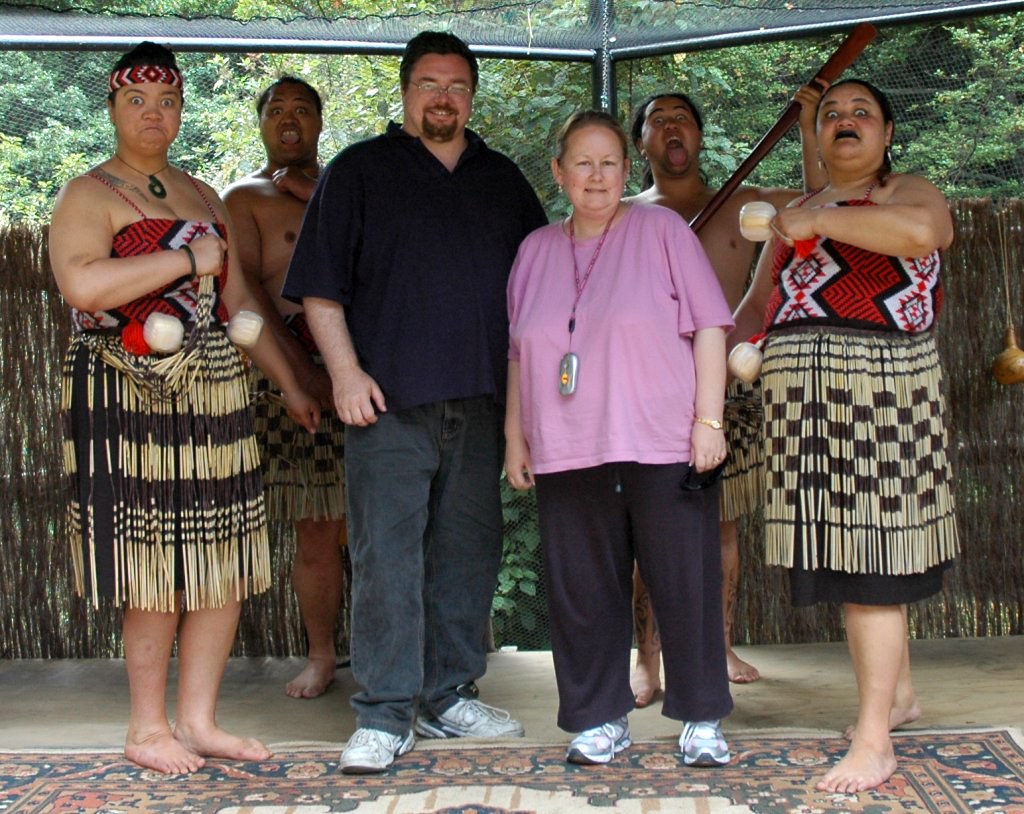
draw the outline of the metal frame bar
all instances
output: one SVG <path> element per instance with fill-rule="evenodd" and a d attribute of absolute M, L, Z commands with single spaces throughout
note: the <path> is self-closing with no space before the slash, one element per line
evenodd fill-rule
<path fill-rule="evenodd" d="M 473 52 L 485 58 L 580 62 L 590 63 L 592 68 L 592 104 L 596 108 L 614 112 L 616 105 L 616 62 L 763 42 L 802 38 L 844 30 L 862 21 L 891 26 L 1010 12 L 1024 9 L 1024 0 L 963 0 L 954 8 L 914 10 L 886 15 L 879 14 L 823 24 L 794 25 L 775 28 L 737 31 L 683 38 L 645 45 L 616 47 L 614 0 L 590 0 L 589 19 L 600 40 L 593 48 L 568 48 L 471 44 Z M 404 43 L 373 42 L 353 39 L 312 39 L 257 37 L 199 36 L 189 31 L 210 21 L 175 18 L 167 28 L 174 32 L 168 36 L 156 34 L 148 35 L 175 49 L 196 52 L 260 52 L 277 53 L 352 54 L 400 56 L 404 49 Z M 105 29 L 105 33 L 70 35 L 48 33 L 0 34 L 0 50 L 122 50 L 137 44 L 140 34 L 126 30 L 137 26 L 139 20 L 130 18 L 104 17 L 95 19 Z M 49 27 L 42 18 L 57 14 L 39 9 L 20 16 L 40 20 L 40 29 Z"/>
<path fill-rule="evenodd" d="M 629 46 L 613 49 L 612 55 L 615 60 L 635 59 L 774 41 L 807 37 L 847 30 L 860 23 L 871 23 L 881 27 L 950 20 L 975 16 L 984 16 L 1024 10 L 1024 0 L 964 0 L 954 9 L 943 9 L 920 11 L 910 11 L 888 15 L 871 15 L 822 24 L 795 25 L 754 31 L 739 31 L 672 40 L 656 44 L 637 46 Z"/>

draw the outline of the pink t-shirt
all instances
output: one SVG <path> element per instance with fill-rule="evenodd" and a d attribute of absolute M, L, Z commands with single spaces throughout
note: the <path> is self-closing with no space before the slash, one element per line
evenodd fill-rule
<path fill-rule="evenodd" d="M 691 335 L 697 330 L 714 327 L 732 329 L 731 314 L 711 265 L 694 233 L 677 213 L 664 207 L 634 203 L 609 232 L 578 305 L 571 347 L 568 326 L 576 293 L 570 240 L 560 222 L 536 230 L 522 242 L 509 279 L 510 359 L 520 363 L 519 387 L 523 427 L 530 449 L 533 472 L 542 474 L 623 461 L 657 464 L 689 461 L 696 384 Z M 559 394 L 559 361 L 569 349 L 580 357 L 577 391 L 568 397 Z M 577 240 L 577 264 L 582 278 L 600 239 Z"/>

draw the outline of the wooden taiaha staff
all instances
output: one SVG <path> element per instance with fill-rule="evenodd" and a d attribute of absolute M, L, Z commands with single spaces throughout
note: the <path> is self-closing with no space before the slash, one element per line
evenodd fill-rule
<path fill-rule="evenodd" d="M 748 156 L 712 198 L 690 223 L 692 229 L 697 233 L 715 213 L 753 169 L 778 142 L 799 118 L 800 104 L 795 100 L 790 102 L 777 121 L 753 148 Z M 877 29 L 868 22 L 857 25 L 850 34 L 817 73 L 812 81 L 818 81 L 822 84 L 831 84 L 849 67 L 877 35 Z"/>

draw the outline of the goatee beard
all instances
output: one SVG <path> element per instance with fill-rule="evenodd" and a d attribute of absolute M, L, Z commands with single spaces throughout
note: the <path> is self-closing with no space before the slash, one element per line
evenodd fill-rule
<path fill-rule="evenodd" d="M 457 123 L 454 119 L 449 122 L 441 124 L 435 124 L 429 120 L 425 112 L 422 122 L 421 129 L 424 136 L 431 141 L 440 142 L 447 142 L 453 140 L 455 136 L 457 128 Z"/>

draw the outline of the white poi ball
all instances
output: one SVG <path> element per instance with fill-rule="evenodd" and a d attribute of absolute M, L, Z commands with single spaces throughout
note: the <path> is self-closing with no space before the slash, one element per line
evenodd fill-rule
<path fill-rule="evenodd" d="M 251 348 L 256 344 L 261 334 L 263 326 L 263 318 L 258 314 L 252 311 L 242 310 L 235 314 L 230 320 L 227 326 L 227 336 L 235 344 L 243 348 Z"/>
<path fill-rule="evenodd" d="M 748 384 L 756 380 L 760 374 L 763 357 L 762 351 L 755 345 L 749 342 L 743 342 L 733 348 L 728 357 L 728 369 L 735 377 Z"/>
<path fill-rule="evenodd" d="M 143 327 L 143 335 L 147 345 L 156 353 L 167 354 L 175 353 L 181 348 L 184 338 L 184 326 L 181 321 L 173 316 L 159 312 L 153 312 L 147 318 Z"/>
<path fill-rule="evenodd" d="M 753 242 L 765 242 L 771 235 L 771 221 L 777 213 L 776 208 L 770 203 L 766 201 L 755 201 L 745 204 L 741 209 L 739 215 L 739 226 L 741 235 L 746 239 Z"/>

